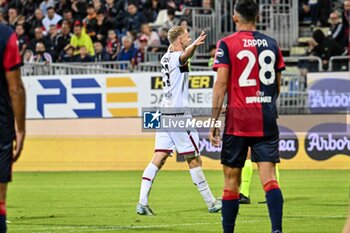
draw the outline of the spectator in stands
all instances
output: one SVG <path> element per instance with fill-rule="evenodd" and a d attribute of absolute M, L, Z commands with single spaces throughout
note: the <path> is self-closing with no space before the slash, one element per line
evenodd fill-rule
<path fill-rule="evenodd" d="M 35 12 L 35 11 L 38 7 L 38 5 L 36 1 L 32 0 L 24 0 L 23 3 L 22 9 L 21 11 L 21 15 L 25 16 L 28 20 L 29 19 L 34 16 Z"/>
<path fill-rule="evenodd" d="M 106 15 L 107 19 L 111 21 L 112 22 L 114 22 L 116 20 L 118 12 L 118 9 L 117 8 L 114 0 L 106 0 L 105 7 Z"/>
<path fill-rule="evenodd" d="M 116 4 L 117 14 L 116 19 L 113 21 L 112 22 L 115 27 L 120 33 L 124 30 L 125 24 L 125 20 L 127 13 L 127 1 L 125 0 L 119 0 L 114 4 Z"/>
<path fill-rule="evenodd" d="M 117 57 L 117 61 L 131 61 L 135 56 L 136 50 L 134 46 L 133 45 L 133 41 L 131 36 L 124 36 L 122 39 L 122 43 L 123 45 L 121 50 L 118 54 Z"/>
<path fill-rule="evenodd" d="M 192 27 L 190 27 L 190 25 L 187 19 L 182 19 L 181 18 L 180 23 L 179 25 L 183 27 L 187 28 L 190 34 L 190 37 L 193 38 L 194 38 L 194 31 Z"/>
<path fill-rule="evenodd" d="M 328 70 L 328 65 L 330 57 L 340 55 L 345 55 L 347 52 L 344 48 L 336 43 L 333 39 L 326 37 L 322 31 L 318 29 L 318 30 L 314 31 L 312 39 L 309 42 L 309 50 L 311 54 L 317 56 L 321 58 L 323 63 L 323 68 L 324 70 Z"/>
<path fill-rule="evenodd" d="M 154 30 L 153 32 L 151 28 L 148 24 L 145 23 L 141 25 L 141 36 L 142 36 L 146 37 L 148 42 L 148 46 L 153 46 L 151 47 L 159 46 L 160 44 L 160 39 L 158 33 L 157 34 Z"/>
<path fill-rule="evenodd" d="M 0 1 L 0 7 L 4 9 L 7 9 L 8 5 L 8 1 Z"/>
<path fill-rule="evenodd" d="M 96 39 L 102 43 L 104 45 L 107 38 L 108 31 L 113 28 L 112 22 L 106 17 L 104 12 L 103 9 L 99 9 L 97 13 L 96 30 L 95 28 L 96 34 Z"/>
<path fill-rule="evenodd" d="M 48 15 L 47 14 L 48 8 L 51 7 L 55 7 L 55 3 L 54 0 L 46 0 L 42 1 L 39 7 L 41 10 L 44 16 Z"/>
<path fill-rule="evenodd" d="M 330 15 L 329 19 L 330 27 L 329 31 L 328 32 L 328 36 L 334 40 L 336 42 L 343 47 L 345 47 L 347 46 L 347 42 L 345 36 L 344 38 L 345 31 L 343 23 L 341 22 L 340 13 L 337 11 L 333 11 Z"/>
<path fill-rule="evenodd" d="M 107 48 L 107 52 L 109 55 L 109 59 L 112 61 L 116 60 L 116 58 L 120 50 L 120 44 L 117 36 L 114 30 L 112 29 L 111 28 L 108 32 L 108 36 L 106 48 Z"/>
<path fill-rule="evenodd" d="M 128 5 L 128 12 L 125 19 L 125 30 L 129 31 L 133 31 L 140 32 L 140 28 L 143 23 L 147 23 L 147 21 L 143 14 L 140 12 L 139 12 L 137 7 L 135 3 L 131 2 Z"/>
<path fill-rule="evenodd" d="M 138 33 L 134 31 L 127 31 L 126 34 L 128 36 L 130 36 L 133 42 L 132 45 L 133 47 L 137 48 L 139 47 L 139 43 L 137 39 L 138 35 Z"/>
<path fill-rule="evenodd" d="M 190 26 L 188 27 L 192 26 L 192 13 L 191 9 L 187 8 L 188 9 L 185 9 L 180 19 L 180 24 L 184 21 L 186 21 L 187 26 Z"/>
<path fill-rule="evenodd" d="M 101 9 L 103 9 L 102 4 L 100 0 L 92 0 L 92 5 L 93 3 L 94 7 L 96 10 L 97 11 Z"/>
<path fill-rule="evenodd" d="M 73 12 L 74 16 L 74 19 L 81 20 L 86 16 L 87 5 L 85 0 L 71 0 L 72 4 L 71 3 L 71 8 Z"/>
<path fill-rule="evenodd" d="M 212 1 L 210 0 L 202 0 L 202 8 L 204 9 L 199 10 L 198 13 L 201 14 L 211 14 L 212 12 Z"/>
<path fill-rule="evenodd" d="M 183 4 L 188 7 L 200 7 L 201 5 L 201 0 L 183 0 Z"/>
<path fill-rule="evenodd" d="M 71 31 L 74 29 L 72 28 L 74 24 L 74 22 L 73 13 L 71 9 L 65 9 L 63 12 L 63 20 L 68 22 L 71 27 Z"/>
<path fill-rule="evenodd" d="M 318 7 L 317 0 L 299 0 L 299 22 L 307 21 L 309 19 L 313 25 L 315 25 L 317 24 L 318 16 Z"/>
<path fill-rule="evenodd" d="M 103 47 L 102 43 L 99 41 L 95 41 L 94 44 L 94 48 L 95 52 L 94 61 L 97 62 L 104 61 L 108 61 L 110 60 L 110 56 Z"/>
<path fill-rule="evenodd" d="M 17 23 L 16 21 L 16 26 L 17 24 L 21 24 L 25 27 L 23 28 L 26 29 L 26 20 L 25 16 L 21 15 L 18 17 Z"/>
<path fill-rule="evenodd" d="M 147 37 L 143 35 L 139 39 L 139 47 L 136 52 L 134 56 L 131 61 L 132 66 L 133 68 L 137 65 L 145 61 L 145 54 L 148 43 L 148 41 Z"/>
<path fill-rule="evenodd" d="M 159 1 L 159 9 L 166 9 L 171 8 L 175 10 L 176 11 L 180 11 L 183 7 L 183 0 L 156 0 Z"/>
<path fill-rule="evenodd" d="M 50 53 L 52 57 L 53 62 L 55 62 L 57 60 L 59 53 L 59 52 L 56 47 L 55 47 L 58 35 L 57 25 L 51 24 L 48 32 L 45 38 L 46 46 L 46 51 Z"/>
<path fill-rule="evenodd" d="M 45 44 L 45 41 L 43 33 L 42 27 L 38 27 L 34 29 L 35 33 L 35 37 L 30 41 L 28 48 L 33 51 L 35 51 L 36 47 L 36 44 L 39 42 L 41 42 Z"/>
<path fill-rule="evenodd" d="M 346 40 L 348 44 L 348 52 L 350 55 L 350 25 L 349 27 L 350 21 L 350 0 L 345 0 L 343 6 L 342 22 L 344 24 L 345 36 Z"/>
<path fill-rule="evenodd" d="M 318 0 L 318 4 L 319 12 L 318 16 L 319 20 L 319 24 L 322 28 L 323 27 L 329 26 L 328 19 L 329 16 L 332 11 L 332 0 Z"/>
<path fill-rule="evenodd" d="M 8 11 L 8 25 L 12 27 L 14 30 L 15 28 L 15 26 L 17 22 L 19 15 L 18 17 L 18 12 L 16 8 L 10 8 Z"/>
<path fill-rule="evenodd" d="M 156 21 L 159 9 L 158 8 L 158 1 L 150 0 L 146 0 L 143 6 L 142 13 L 145 17 L 148 23 L 152 23 Z"/>
<path fill-rule="evenodd" d="M 80 48 L 81 46 L 85 46 L 85 47 L 92 58 L 95 54 L 92 41 L 89 35 L 86 34 L 82 29 L 82 25 L 80 21 L 75 21 L 74 26 L 74 34 L 71 38 L 70 44 L 75 50 L 74 55 L 78 55 L 80 52 Z"/>
<path fill-rule="evenodd" d="M 212 45 L 210 45 L 209 48 L 209 52 L 210 58 L 208 63 L 208 67 L 212 67 L 214 63 L 215 56 L 216 50 L 216 45 L 214 44 Z"/>
<path fill-rule="evenodd" d="M 47 10 L 47 15 L 42 21 L 42 23 L 44 27 L 47 32 L 50 30 L 50 26 L 53 25 L 59 25 L 57 24 L 61 21 L 62 17 L 56 13 L 54 8 L 52 7 L 48 7 Z"/>
<path fill-rule="evenodd" d="M 22 58 L 26 50 L 29 43 L 29 39 L 28 38 L 25 34 L 25 30 L 23 24 L 17 24 L 15 29 L 18 39 L 18 41 L 19 51 Z"/>
<path fill-rule="evenodd" d="M 57 14 L 58 14 L 64 17 L 64 12 L 67 10 L 71 10 L 71 1 L 67 0 L 55 0 L 56 2 L 55 9 Z"/>
<path fill-rule="evenodd" d="M 43 63 L 47 64 L 52 63 L 52 58 L 50 54 L 46 52 L 46 48 L 44 44 L 45 43 L 39 42 L 36 45 L 36 49 L 35 51 L 36 53 L 33 59 L 34 59 L 34 62 L 39 63 Z"/>
<path fill-rule="evenodd" d="M 168 47 L 170 44 L 168 40 L 167 35 L 169 29 L 167 28 L 161 28 L 160 33 L 159 31 L 160 42 L 162 46 Z"/>
<path fill-rule="evenodd" d="M 87 8 L 87 16 L 84 18 L 83 23 L 85 25 L 85 29 L 86 33 L 90 36 L 92 40 L 95 40 L 96 36 L 96 28 L 97 24 L 96 15 L 96 11 L 93 5 L 91 4 L 89 4 Z"/>
<path fill-rule="evenodd" d="M 23 63 L 25 64 L 30 63 L 34 63 L 34 56 L 33 51 L 32 51 L 28 49 L 27 49 L 24 54 L 23 57 Z M 21 70 L 22 71 L 22 75 L 25 76 L 29 76 L 33 74 L 33 67 L 23 66 Z"/>
<path fill-rule="evenodd" d="M 74 54 L 74 48 L 69 44 L 68 44 L 61 53 L 58 60 L 60 62 L 73 62 L 75 61 Z"/>
<path fill-rule="evenodd" d="M 64 49 L 70 42 L 72 35 L 70 28 L 69 22 L 64 20 L 62 23 L 61 29 L 59 35 L 58 33 L 55 45 L 56 50 L 59 52 L 63 51 Z"/>
<path fill-rule="evenodd" d="M 35 12 L 35 16 L 33 20 L 31 20 L 29 27 L 30 28 L 29 31 L 30 35 L 29 33 L 30 38 L 34 37 L 35 36 L 35 32 L 34 34 L 36 28 L 43 27 L 42 20 L 43 22 L 44 16 L 41 10 L 42 9 L 36 9 Z M 35 47 L 34 48 L 30 48 L 34 51 Z"/>
<path fill-rule="evenodd" d="M 34 55 L 32 50 L 27 49 L 26 51 L 25 49 L 25 52 L 23 56 L 23 63 L 33 63 L 34 61 Z"/>
<path fill-rule="evenodd" d="M 8 23 L 5 19 L 4 11 L 3 8 L 0 7 L 0 24 L 8 24 Z"/>
<path fill-rule="evenodd" d="M 81 46 L 80 46 L 79 50 L 79 54 L 75 56 L 75 61 L 78 62 L 93 62 L 93 58 L 89 55 L 87 48 L 83 45 Z"/>
<path fill-rule="evenodd" d="M 174 27 L 172 26 L 177 26 L 179 23 L 179 19 L 175 17 L 175 10 L 171 8 L 170 7 L 167 11 L 167 20 L 163 23 L 164 27 L 169 28 Z"/>

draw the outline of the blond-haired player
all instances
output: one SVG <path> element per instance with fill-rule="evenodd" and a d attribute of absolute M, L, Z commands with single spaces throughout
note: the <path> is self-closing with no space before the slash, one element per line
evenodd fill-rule
<path fill-rule="evenodd" d="M 185 128 L 181 129 L 177 129 L 157 131 L 156 137 L 154 157 L 143 172 L 141 185 L 139 202 L 136 207 L 136 212 L 141 215 L 155 215 L 148 205 L 148 197 L 154 180 L 158 172 L 175 149 L 179 155 L 184 156 L 188 164 L 193 183 L 196 185 L 206 204 L 210 213 L 218 212 L 221 208 L 221 201 L 214 198 L 201 168 L 202 162 L 199 153 L 198 145 L 199 139 L 197 131 L 192 128 Z M 188 106 L 189 93 L 188 92 L 188 86 L 189 72 L 187 63 L 188 59 L 192 57 L 197 47 L 203 44 L 207 35 L 203 32 L 192 44 L 187 28 L 176 26 L 170 29 L 168 33 L 168 39 L 170 43 L 168 50 L 161 59 L 163 86 L 163 99 L 161 105 L 162 115 L 169 120 L 175 121 L 181 118 L 185 117 L 185 110 Z"/>

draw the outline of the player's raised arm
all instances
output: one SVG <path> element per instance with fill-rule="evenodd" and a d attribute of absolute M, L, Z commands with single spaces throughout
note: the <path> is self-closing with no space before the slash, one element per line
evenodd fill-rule
<path fill-rule="evenodd" d="M 188 59 L 192 57 L 194 53 L 196 48 L 200 45 L 204 44 L 205 43 L 205 39 L 207 35 L 206 34 L 204 31 L 202 31 L 199 37 L 190 45 L 186 48 L 182 54 L 181 53 L 180 60 L 181 64 L 185 64 L 186 63 Z"/>

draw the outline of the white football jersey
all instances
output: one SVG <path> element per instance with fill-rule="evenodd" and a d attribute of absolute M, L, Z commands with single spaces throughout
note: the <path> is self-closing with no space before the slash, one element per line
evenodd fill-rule
<path fill-rule="evenodd" d="M 180 56 L 184 51 L 177 51 L 173 52 L 171 51 L 166 52 L 161 59 L 162 71 L 161 69 L 163 84 L 163 97 L 161 105 L 162 109 L 162 112 L 166 111 L 176 113 L 181 112 L 182 107 L 184 109 L 188 107 L 189 97 L 188 87 L 189 83 L 189 72 L 187 64 L 183 65 L 180 64 Z"/>

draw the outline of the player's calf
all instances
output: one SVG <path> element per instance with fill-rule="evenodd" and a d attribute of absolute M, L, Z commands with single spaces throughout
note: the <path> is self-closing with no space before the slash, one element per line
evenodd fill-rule
<path fill-rule="evenodd" d="M 283 198 L 282 193 L 276 180 L 272 180 L 264 184 L 264 189 L 266 193 L 266 199 L 268 207 L 270 218 L 271 219 L 272 231 L 274 233 L 282 233 L 282 224 L 283 204 Z"/>
<path fill-rule="evenodd" d="M 6 205 L 5 201 L 0 201 L 0 233 L 6 233 Z"/>
<path fill-rule="evenodd" d="M 239 208 L 239 193 L 231 190 L 225 189 L 224 190 L 222 198 L 222 222 L 223 232 L 226 233 L 233 233 L 234 231 L 235 223 Z"/>

